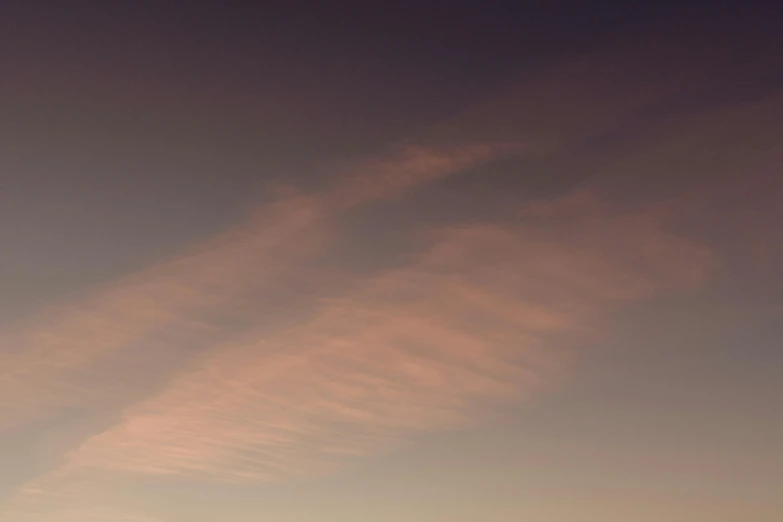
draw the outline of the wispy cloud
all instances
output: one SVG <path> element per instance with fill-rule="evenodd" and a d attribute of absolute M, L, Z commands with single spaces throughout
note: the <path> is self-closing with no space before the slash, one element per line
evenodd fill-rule
<path fill-rule="evenodd" d="M 547 152 L 605 130 L 636 110 L 664 99 L 678 89 L 674 80 L 652 88 L 646 80 L 629 88 L 615 67 L 588 62 L 567 67 L 526 85 L 489 107 L 479 107 L 421 142 L 463 145 L 402 146 L 390 155 L 355 163 L 338 172 L 325 190 L 312 194 L 293 194 L 258 208 L 244 223 L 178 257 L 96 291 L 91 297 L 34 319 L 0 338 L 0 433 L 67 408 L 111 407 L 122 414 L 119 423 L 85 441 L 53 472 L 28 482 L 6 509 L 14 522 L 136 520 L 117 507 L 103 513 L 95 506 L 114 504 L 106 485 L 118 477 L 155 476 L 230 482 L 276 481 L 330 472 L 361 456 L 371 456 L 403 444 L 422 432 L 471 425 L 553 382 L 571 359 L 568 340 L 596 336 L 616 306 L 699 283 L 715 261 L 709 251 L 667 231 L 660 212 L 621 213 L 590 192 L 576 192 L 558 199 L 524 204 L 508 222 L 467 225 L 435 231 L 431 243 L 410 265 L 353 281 L 346 292 L 315 296 L 315 314 L 273 324 L 264 305 L 312 268 L 336 232 L 330 221 L 343 212 L 468 169 L 506 153 Z M 531 147 L 527 141 L 476 142 L 476 135 L 534 135 L 541 142 Z"/>
<path fill-rule="evenodd" d="M 16 500 L 19 512 L 27 517 L 31 506 L 57 506 L 49 492 L 62 491 L 66 504 L 84 496 L 79 488 L 101 487 L 101 482 L 74 487 L 73 477 L 163 476 L 229 482 L 276 481 L 328 472 L 358 457 L 386 451 L 423 432 L 469 425 L 551 383 L 572 358 L 564 339 L 587 338 L 599 332 L 607 315 L 620 304 L 699 284 L 713 266 L 711 252 L 665 231 L 653 215 L 616 215 L 590 194 L 582 193 L 526 207 L 512 223 L 465 226 L 443 230 L 414 264 L 366 279 L 356 290 L 326 301 L 312 320 L 283 331 L 248 331 L 241 340 L 213 347 L 182 369 L 159 394 L 126 409 L 120 424 L 87 440 L 58 471 L 31 482 Z"/>
<path fill-rule="evenodd" d="M 320 217 L 317 203 L 307 197 L 269 205 L 262 224 L 239 227 L 200 246 L 192 252 L 99 290 L 82 302 L 68 305 L 3 336 L 2 369 L 0 376 L 0 394 L 3 398 L 0 427 L 7 429 L 27 418 L 43 415 L 66 405 L 83 405 L 89 401 L 100 401 L 135 388 L 139 372 L 165 368 L 167 360 L 184 356 L 183 350 L 197 350 L 212 335 L 217 335 L 210 320 L 223 306 L 244 294 L 260 290 L 282 271 L 316 253 L 323 237 L 317 226 Z"/>
<path fill-rule="evenodd" d="M 291 273 L 321 252 L 329 235 L 328 219 L 341 211 L 465 169 L 503 152 L 506 146 L 478 145 L 452 150 L 402 150 L 366 163 L 366 170 L 339 179 L 322 194 L 296 195 L 259 207 L 248 221 L 199 245 L 183 255 L 95 291 L 91 297 L 33 319 L 19 329 L 2 335 L 0 357 L 0 432 L 68 406 L 86 407 L 91 404 L 104 404 L 139 393 L 140 380 L 148 379 L 154 389 L 156 373 L 165 375 L 172 366 L 223 338 L 242 321 L 248 302 L 271 289 L 284 273 Z"/>
<path fill-rule="evenodd" d="M 370 454 L 401 442 L 414 433 L 472 422 L 483 405 L 518 399 L 547 381 L 569 355 L 559 350 L 556 338 L 591 331 L 615 305 L 700 280 L 711 265 L 711 255 L 702 248 L 666 233 L 645 217 L 601 215 L 600 204 L 584 195 L 532 207 L 524 224 L 470 226 L 443 231 L 440 238 L 416 264 L 369 279 L 356 291 L 327 303 L 312 321 L 278 333 L 250 332 L 243 341 L 214 348 L 176 377 L 161 394 L 127 410 L 122 424 L 90 440 L 70 457 L 72 467 L 198 477 L 226 481 L 271 480 L 320 472 L 342 462 L 346 456 Z"/>
<path fill-rule="evenodd" d="M 503 154 L 547 152 L 596 133 L 617 120 L 668 95 L 679 87 L 676 81 L 646 80 L 629 85 L 623 72 L 628 66 L 628 57 L 599 57 L 561 66 L 463 114 L 419 139 L 430 146 L 404 145 L 386 156 L 355 162 L 339 173 L 323 193 L 287 196 L 278 202 L 260 206 L 249 220 L 173 259 L 96 290 L 90 297 L 35 318 L 14 331 L 0 334 L 0 431 L 9 429 L 61 407 L 107 401 L 138 392 L 138 374 L 147 375 L 155 386 L 153 376 L 232 334 L 223 325 L 245 320 L 239 310 L 248 308 L 243 303 L 268 290 L 286 274 L 317 256 L 330 237 L 329 219 L 342 211 L 397 194 L 412 187 L 437 180 Z M 483 141 L 489 136 L 499 136 L 497 141 Z"/>

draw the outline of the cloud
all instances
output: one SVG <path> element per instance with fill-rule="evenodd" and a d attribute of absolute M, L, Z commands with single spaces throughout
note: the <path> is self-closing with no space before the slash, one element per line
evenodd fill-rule
<path fill-rule="evenodd" d="M 63 467 L 26 485 L 9 511 L 21 521 L 37 521 L 72 510 L 86 499 L 100 498 L 106 485 L 123 477 L 164 477 L 234 483 L 280 481 L 332 472 L 355 459 L 388 451 L 425 432 L 472 425 L 556 382 L 573 355 L 570 340 L 595 338 L 609 314 L 622 304 L 700 285 L 715 265 L 711 251 L 667 232 L 653 215 L 618 215 L 590 193 L 576 193 L 556 200 L 530 204 L 509 223 L 476 224 L 439 230 L 429 248 L 411 265 L 369 277 L 349 293 L 325 300 L 314 318 L 288 329 L 247 331 L 241 339 L 213 347 L 179 370 L 160 393 L 125 409 L 121 423 L 89 439 L 69 455 Z M 43 508 L 42 519 L 30 514 Z"/>
<path fill-rule="evenodd" d="M 162 368 L 204 345 L 206 339 L 220 334 L 210 319 L 229 303 L 246 294 L 260 291 L 282 272 L 316 254 L 325 237 L 317 225 L 321 218 L 317 203 L 308 197 L 271 204 L 266 210 L 263 224 L 238 227 L 200 246 L 192 252 L 99 290 L 82 302 L 68 305 L 3 336 L 0 378 L 1 415 L 0 430 L 6 430 L 19 423 L 67 406 L 82 406 L 88 402 L 101 402 L 134 391 L 140 374 Z"/>
<path fill-rule="evenodd" d="M 484 161 L 513 154 L 538 152 L 529 142 L 519 141 L 498 140 L 493 142 L 476 141 L 433 149 L 429 147 L 406 144 L 397 147 L 401 160 L 396 162 L 390 162 L 384 159 L 374 159 L 359 161 L 345 166 L 340 175 L 340 181 L 328 195 L 329 204 L 338 208 L 352 207 L 365 202 L 393 197 L 414 186 L 437 180 L 452 172 L 461 171 Z"/>
<path fill-rule="evenodd" d="M 257 312 L 249 305 L 262 294 L 280 292 L 279 283 L 285 274 L 301 273 L 306 263 L 322 253 L 330 233 L 328 221 L 337 213 L 471 167 L 502 152 L 505 147 L 477 144 L 472 147 L 444 150 L 404 149 L 366 163 L 364 170 L 339 179 L 322 194 L 291 196 L 259 207 L 245 223 L 204 242 L 183 255 L 99 289 L 82 301 L 51 311 L 0 337 L 0 433 L 47 416 L 63 408 L 110 405 L 139 394 L 141 389 L 156 387 L 155 375 L 165 376 L 172 367 L 230 335 L 233 329 L 250 320 L 242 314 Z"/>
<path fill-rule="evenodd" d="M 619 212 L 589 190 L 523 206 L 509 222 L 463 225 L 436 231 L 429 246 L 411 265 L 354 281 L 342 294 L 306 296 L 317 307 L 311 317 L 265 305 L 287 295 L 302 277 L 322 278 L 316 262 L 336 232 L 330 222 L 342 213 L 467 169 L 511 152 L 539 153 L 566 150 L 678 92 L 680 77 L 664 81 L 648 76 L 628 87 L 625 61 L 607 65 L 598 60 L 572 64 L 524 84 L 505 97 L 462 115 L 419 142 L 429 146 L 402 146 L 389 155 L 352 164 L 338 172 L 325 190 L 312 194 L 291 194 L 257 209 L 244 223 L 181 256 L 96 291 L 92 297 L 50 313 L 0 337 L 0 432 L 74 406 L 120 410 L 121 422 L 88 439 L 66 456 L 62 467 L 27 484 L 5 510 L 14 522 L 61 520 L 133 520 L 125 509 L 95 510 L 114 504 L 111 485 L 131 477 L 168 477 L 233 483 L 282 480 L 328 473 L 356 459 L 388 451 L 424 432 L 474 424 L 556 381 L 573 355 L 567 347 L 600 334 L 613 309 L 623 304 L 699 285 L 715 261 L 708 250 L 668 232 L 659 212 Z M 477 135 L 503 137 L 496 141 L 477 140 Z"/>
<path fill-rule="evenodd" d="M 0 434 L 19 433 L 31 425 L 47 425 L 75 411 L 87 424 L 66 429 L 75 434 L 107 421 L 94 422 L 90 411 L 102 417 L 155 391 L 164 384 L 173 370 L 247 328 L 292 321 L 291 306 L 278 306 L 280 301 L 305 299 L 297 282 L 310 283 L 308 268 L 325 250 L 331 233 L 331 221 L 343 212 L 464 170 L 515 149 L 507 144 L 476 144 L 458 148 L 399 147 L 388 155 L 357 163 L 335 174 L 331 187 L 311 195 L 286 190 L 278 200 L 256 207 L 246 221 L 175 258 L 94 291 L 90 296 L 32 319 L 0 337 Z M 26 505 L 21 511 L 11 509 L 19 520 L 34 519 L 42 508 L 44 520 L 55 514 L 58 520 L 153 520 L 118 509 L 101 510 L 84 498 L 83 483 L 71 477 L 63 485 L 23 488 L 14 505 Z M 51 448 L 66 449 L 77 441 L 63 442 L 45 434 L 35 440 L 50 441 L 42 453 L 51 456 Z"/>
<path fill-rule="evenodd" d="M 162 393 L 127 409 L 121 424 L 92 438 L 70 456 L 67 473 L 89 470 L 174 476 L 231 482 L 272 481 L 323 473 L 353 457 L 385 451 L 419 433 L 473 423 L 491 406 L 519 400 L 550 382 L 571 356 L 560 344 L 570 336 L 588 336 L 617 305 L 700 283 L 712 266 L 711 252 L 662 230 L 647 217 L 606 215 L 595 197 L 582 194 L 528 208 L 524 222 L 504 225 L 488 224 L 446 229 L 414 265 L 369 278 L 357 290 L 325 302 L 315 318 L 288 330 L 248 332 L 242 341 L 215 347 L 179 373 Z"/>

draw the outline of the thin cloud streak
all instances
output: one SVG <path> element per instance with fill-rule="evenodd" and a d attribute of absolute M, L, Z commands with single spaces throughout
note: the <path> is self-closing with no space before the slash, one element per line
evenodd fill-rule
<path fill-rule="evenodd" d="M 280 273 L 315 252 L 321 239 L 316 231 L 309 230 L 317 221 L 318 213 L 312 202 L 301 200 L 273 204 L 264 227 L 239 227 L 211 241 L 194 252 L 158 266 L 98 292 L 85 302 L 68 306 L 4 339 L 2 393 L 5 398 L 2 426 L 6 428 L 23 419 L 8 410 L 15 407 L 21 415 L 45 415 L 48 411 L 71 404 L 82 405 L 97 393 L 111 393 L 112 382 L 88 382 L 92 378 L 102 378 L 108 369 L 114 374 L 107 379 L 120 378 L 130 364 L 143 364 L 152 370 L 165 361 L 166 349 L 183 350 L 183 345 L 198 346 L 197 337 L 211 335 L 209 318 L 241 294 L 258 290 Z M 167 346 L 160 342 L 168 334 L 172 339 Z M 296 243 L 289 240 L 297 235 L 302 239 Z M 127 386 L 132 389 L 136 382 L 128 382 Z"/>
<path fill-rule="evenodd" d="M 439 240 L 415 265 L 368 279 L 358 291 L 327 303 L 314 320 L 284 332 L 249 334 L 244 342 L 217 347 L 171 381 L 169 388 L 156 397 L 128 409 L 121 424 L 93 438 L 70 456 L 70 473 L 80 469 L 181 476 L 231 482 L 276 480 L 322 473 L 342 464 L 345 458 L 384 451 L 418 433 L 473 423 L 489 405 L 519 400 L 552 380 L 570 355 L 557 342 L 595 332 L 609 311 L 619 304 L 700 283 L 714 262 L 708 250 L 660 230 L 650 219 L 600 215 L 600 204 L 588 195 L 578 195 L 531 209 L 530 215 L 542 221 L 537 225 L 478 225 L 444 231 Z"/>
<path fill-rule="evenodd" d="M 549 153 L 594 134 L 638 110 L 662 100 L 681 89 L 682 81 L 702 81 L 705 72 L 686 68 L 676 81 L 652 75 L 629 86 L 624 73 L 633 52 L 614 56 L 599 55 L 555 68 L 535 79 L 432 130 L 420 143 L 438 143 L 432 146 L 403 145 L 391 155 L 357 163 L 337 175 L 335 184 L 320 194 L 295 195 L 257 209 L 248 221 L 194 248 L 189 253 L 97 290 L 91 297 L 35 318 L 19 329 L 0 334 L 0 396 L 13 398 L 0 404 L 0 433 L 35 420 L 58 408 L 108 402 L 136 393 L 136 380 L 123 381 L 122 375 L 156 373 L 155 368 L 168 368 L 230 335 L 213 320 L 244 298 L 250 300 L 318 254 L 329 240 L 329 218 L 343 211 L 389 197 L 420 184 L 429 183 L 502 155 L 522 152 L 532 154 Z M 478 136 L 504 135 L 497 141 L 476 141 Z M 586 101 L 584 86 L 589 85 L 592 98 Z M 521 141 L 508 141 L 508 135 L 523 136 Z M 127 370 L 135 365 L 143 365 L 135 373 Z M 650 57 L 636 64 L 642 70 Z"/>
<path fill-rule="evenodd" d="M 573 355 L 570 341 L 598 338 L 611 311 L 624 303 L 699 287 L 716 263 L 711 251 L 667 232 L 655 214 L 616 215 L 590 193 L 578 193 L 553 201 L 530 204 L 512 223 L 463 226 L 440 231 L 432 245 L 412 265 L 368 278 L 354 291 L 326 301 L 313 320 L 287 330 L 247 332 L 242 341 L 214 347 L 176 374 L 162 393 L 126 409 L 121 423 L 91 438 L 69 455 L 62 467 L 25 485 L 8 510 L 18 522 L 36 522 L 72 513 L 75 521 L 87 499 L 99 497 L 106 484 L 132 476 L 242 483 L 281 481 L 333 472 L 355 460 L 391 450 L 424 432 L 472 425 L 556 382 Z"/>
<path fill-rule="evenodd" d="M 326 299 L 313 319 L 290 328 L 255 327 L 241 318 L 245 303 L 265 299 L 281 282 L 297 278 L 325 249 L 334 230 L 329 221 L 343 212 L 470 168 L 504 154 L 553 152 L 604 131 L 634 112 L 664 100 L 679 89 L 675 82 L 654 88 L 650 77 L 627 91 L 625 77 L 602 67 L 600 61 L 572 65 L 462 116 L 424 142 L 458 143 L 462 146 L 402 147 L 394 155 L 351 165 L 324 192 L 292 196 L 258 209 L 245 223 L 177 258 L 97 292 L 95 297 L 35 321 L 2 340 L 0 396 L 12 398 L 1 405 L 5 430 L 68 406 L 92 407 L 106 403 L 122 412 L 122 422 L 85 442 L 56 471 L 27 483 L 7 509 L 14 522 L 52 520 L 124 520 L 118 510 L 96 515 L 95 500 L 115 478 L 141 475 L 236 482 L 275 481 L 330 472 L 358 457 L 375 455 L 409 441 L 421 432 L 474 424 L 504 404 L 515 402 L 554 382 L 570 360 L 569 339 L 599 336 L 612 310 L 621 304 L 698 284 L 714 262 L 709 251 L 666 232 L 656 214 L 618 215 L 589 193 L 528 205 L 512 223 L 467 226 L 444 230 L 414 265 L 366 279 L 345 295 Z M 527 147 L 501 140 L 494 144 L 476 143 L 475 135 L 533 135 L 542 143 Z M 590 90 L 602 94 L 599 106 L 577 91 L 590 78 Z M 141 375 L 148 373 L 158 377 L 139 394 Z M 249 329 L 235 336 L 233 321 Z"/>
<path fill-rule="evenodd" d="M 254 300 L 276 282 L 322 252 L 330 234 L 328 220 L 339 212 L 469 168 L 504 152 L 505 146 L 477 145 L 468 148 L 442 151 L 431 149 L 407 150 L 368 163 L 364 179 L 357 174 L 339 181 L 324 194 L 296 195 L 258 208 L 247 222 L 198 246 L 186 254 L 103 288 L 84 301 L 56 310 L 3 337 L 0 358 L 0 395 L 6 399 L 0 406 L 0 432 L 46 416 L 60 408 L 108 404 L 138 392 L 140 376 L 163 371 L 225 337 L 230 325 L 221 324 L 217 317 L 224 321 L 240 314 L 242 300 Z"/>

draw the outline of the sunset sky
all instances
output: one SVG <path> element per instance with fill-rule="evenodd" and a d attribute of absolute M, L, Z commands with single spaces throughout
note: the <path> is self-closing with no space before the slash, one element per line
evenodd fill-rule
<path fill-rule="evenodd" d="M 253 8 L 230 2 L 3 2 L 0 18 L 0 522 L 781 522 L 783 515 L 783 44 L 776 15 L 748 2 L 734 9 L 689 4 L 524 0 L 500 3 L 312 2 L 294 6 L 261 1 Z"/>

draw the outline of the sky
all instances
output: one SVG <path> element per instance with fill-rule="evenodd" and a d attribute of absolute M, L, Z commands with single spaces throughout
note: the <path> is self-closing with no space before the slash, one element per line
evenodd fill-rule
<path fill-rule="evenodd" d="M 0 522 L 399 522 L 600 522 L 776 522 L 783 519 L 783 161 L 783 59 L 776 13 L 749 2 L 736 6 L 526 1 L 511 3 L 320 3 L 250 7 L 229 2 L 4 3 L 0 11 L 0 249 Z"/>

